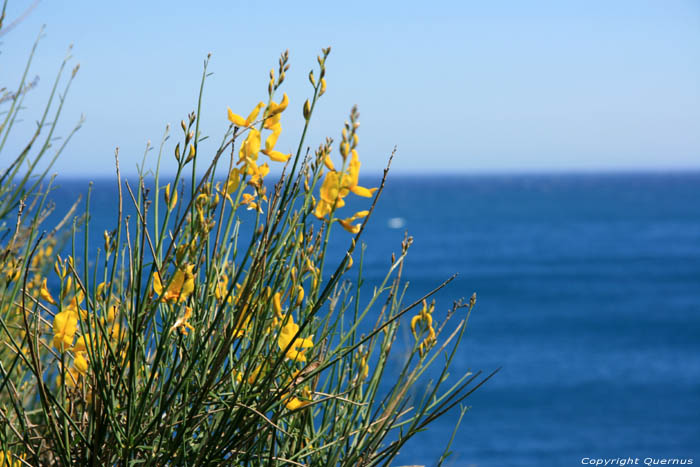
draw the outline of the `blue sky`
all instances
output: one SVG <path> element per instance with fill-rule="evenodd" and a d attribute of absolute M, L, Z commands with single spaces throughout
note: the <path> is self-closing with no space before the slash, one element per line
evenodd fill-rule
<path fill-rule="evenodd" d="M 284 132 L 277 145 L 283 150 L 295 149 L 302 122 L 301 107 L 311 90 L 306 77 L 321 46 L 334 47 L 328 62 L 328 92 L 321 101 L 308 142 L 314 148 L 326 135 L 337 138 L 351 106 L 358 103 L 361 112 L 360 155 L 365 173 L 379 171 L 395 144 L 399 148 L 394 168 L 399 172 L 482 172 L 700 169 L 700 1 L 636 1 L 350 2 L 102 2 L 75 0 L 70 2 L 42 1 L 22 23 L 1 38 L 0 79 L 2 86 L 15 87 L 24 61 L 42 23 L 48 25 L 31 73 L 40 75 L 40 85 L 29 100 L 22 131 L 28 132 L 39 115 L 39 105 L 69 44 L 82 68 L 67 100 L 62 128 L 64 134 L 83 112 L 87 121 L 56 167 L 57 172 L 79 175 L 107 175 L 113 172 L 113 147 L 119 146 L 123 171 L 133 172 L 147 141 L 159 142 L 166 122 L 175 126 L 195 106 L 203 58 L 212 51 L 211 76 L 204 94 L 203 133 L 212 136 L 212 146 L 203 146 L 199 154 L 205 159 L 226 128 L 226 106 L 244 114 L 266 96 L 267 73 L 284 49 L 290 49 L 291 69 L 284 87 L 292 102 L 283 120 Z M 11 2 L 6 25 L 32 2 Z M 167 150 L 166 171 L 174 168 Z"/>

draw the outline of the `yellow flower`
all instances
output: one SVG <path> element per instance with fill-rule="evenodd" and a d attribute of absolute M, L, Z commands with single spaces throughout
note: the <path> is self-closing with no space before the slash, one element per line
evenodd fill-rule
<path fill-rule="evenodd" d="M 229 174 L 228 181 L 226 185 L 225 192 L 227 196 L 235 192 L 240 184 L 240 177 L 241 173 L 238 168 L 234 168 Z"/>
<path fill-rule="evenodd" d="M 75 345 L 73 347 L 73 351 L 77 353 L 80 352 L 85 352 L 89 346 L 90 340 L 89 336 L 82 335 L 77 338 Z"/>
<path fill-rule="evenodd" d="M 118 304 L 116 304 L 110 306 L 105 317 L 107 323 L 113 323 L 115 319 L 118 312 Z"/>
<path fill-rule="evenodd" d="M 300 306 L 303 301 L 305 293 L 304 294 L 304 289 L 301 285 L 297 285 L 296 304 L 296 306 Z"/>
<path fill-rule="evenodd" d="M 74 359 L 74 367 L 79 373 L 84 375 L 87 371 L 88 367 L 88 363 L 83 352 L 76 352 Z"/>
<path fill-rule="evenodd" d="M 263 368 L 262 369 L 262 365 L 258 365 L 251 371 L 248 377 L 248 383 L 252 385 L 257 381 L 258 376 Z"/>
<path fill-rule="evenodd" d="M 377 188 L 368 189 L 357 185 L 359 178 L 360 163 L 357 152 L 354 148 L 352 151 L 352 155 L 348 170 L 349 177 L 347 188 L 356 195 L 364 197 L 371 197 L 374 192 Z"/>
<path fill-rule="evenodd" d="M 65 310 L 69 311 L 73 313 L 82 318 L 86 318 L 86 311 L 80 307 L 80 302 L 81 304 L 84 298 L 84 294 L 79 290 L 77 294 L 73 297 L 65 308 Z"/>
<path fill-rule="evenodd" d="M 241 203 L 243 205 L 247 205 L 247 210 L 256 210 L 261 213 L 263 212 L 261 205 L 256 201 L 257 198 L 255 194 L 243 193 Z M 267 200 L 266 196 L 263 195 L 263 200 Z"/>
<path fill-rule="evenodd" d="M 366 379 L 369 373 L 369 366 L 367 362 L 367 355 L 364 355 L 361 360 L 360 365 L 360 379 L 364 380 L 365 379 Z"/>
<path fill-rule="evenodd" d="M 259 131 L 251 128 L 239 151 L 239 163 L 244 161 L 249 165 L 251 161 L 253 162 L 257 161 L 258 153 L 260 152 L 261 140 L 261 136 Z"/>
<path fill-rule="evenodd" d="M 125 337 L 125 331 L 120 325 L 120 324 L 115 322 L 110 325 L 108 329 L 108 336 L 110 340 L 114 343 L 119 341 Z"/>
<path fill-rule="evenodd" d="M 296 397 L 290 397 L 285 403 L 285 407 L 289 410 L 295 410 L 304 406 L 308 404 L 308 402 L 303 402 L 299 399 Z"/>
<path fill-rule="evenodd" d="M 365 210 L 364 211 L 360 211 L 354 214 L 352 217 L 344 219 L 340 219 L 339 222 L 344 229 L 351 233 L 356 234 L 360 231 L 361 225 L 359 224 L 354 225 L 351 223 L 358 219 L 366 217 L 369 213 L 369 211 Z"/>
<path fill-rule="evenodd" d="M 356 150 L 353 149 L 351 160 L 346 171 L 340 172 L 333 170 L 327 173 L 320 189 L 320 200 L 316 203 L 314 214 L 317 218 L 322 219 L 332 212 L 333 208 L 342 208 L 345 204 L 343 198 L 350 192 L 363 197 L 371 197 L 376 188 L 370 189 L 358 185 L 360 164 Z M 346 219 L 340 222 L 342 226 L 351 232 L 355 232 L 359 231 L 359 227 L 349 225 L 354 220 L 362 216 L 358 216 L 362 211 L 356 214 L 352 220 Z M 327 155 L 324 161 L 329 168 L 334 166 Z"/>
<path fill-rule="evenodd" d="M 192 314 L 192 308 L 186 306 L 184 316 L 177 319 L 176 321 L 170 329 L 170 331 L 174 331 L 175 329 L 179 329 L 182 334 L 188 334 L 188 329 L 194 331 L 194 327 L 188 322 Z"/>
<path fill-rule="evenodd" d="M 240 338 L 244 336 L 250 325 L 251 315 L 247 311 L 247 305 L 243 311 L 236 325 L 234 336 L 234 338 Z"/>
<path fill-rule="evenodd" d="M 24 460 L 27 457 L 24 455 L 18 457 L 14 457 L 9 451 L 0 451 L 0 467 L 21 467 L 25 464 L 20 459 Z"/>
<path fill-rule="evenodd" d="M 75 367 L 70 367 L 66 369 L 64 377 L 66 387 L 70 388 L 74 388 L 80 376 L 79 372 Z M 59 373 L 56 378 L 56 384 L 60 386 L 61 382 L 61 376 Z"/>
<path fill-rule="evenodd" d="M 315 208 L 313 213 L 318 219 L 322 219 L 329 214 L 332 210 L 332 205 L 322 200 L 317 201 L 319 202 L 315 202 Z"/>
<path fill-rule="evenodd" d="M 275 144 L 277 144 L 277 139 L 282 131 L 282 127 L 279 123 L 273 127 L 272 131 L 265 141 L 265 148 L 261 152 L 267 156 L 271 159 L 276 162 L 287 162 L 292 155 L 290 154 L 284 154 L 278 151 L 275 151 Z"/>
<path fill-rule="evenodd" d="M 285 154 L 279 151 L 274 150 L 274 147 L 281 132 L 281 126 L 279 123 L 270 128 L 272 132 L 266 139 L 265 144 L 265 148 L 261 152 L 269 157 L 274 161 L 279 162 L 285 162 L 291 157 L 291 153 L 289 154 Z"/>
<path fill-rule="evenodd" d="M 331 171 L 335 171 L 335 168 L 329 153 L 325 155 L 324 160 L 324 165 Z"/>
<path fill-rule="evenodd" d="M 348 190 L 347 185 L 350 180 L 343 174 L 342 178 L 340 172 L 332 171 L 327 173 L 323 183 L 320 189 L 320 196 L 322 201 L 324 201 L 332 206 L 334 202 L 337 209 L 344 206 L 343 198 L 348 194 Z"/>
<path fill-rule="evenodd" d="M 257 106 L 253 109 L 246 119 L 232 112 L 232 110 L 228 107 L 228 119 L 235 125 L 241 127 L 250 127 L 254 123 L 257 118 L 260 111 L 264 106 L 264 102 L 259 102 Z"/>
<path fill-rule="evenodd" d="M 434 300 L 429 307 L 425 299 L 422 303 L 423 305 L 422 310 L 415 316 L 411 319 L 411 330 L 415 340 L 418 341 L 418 335 L 416 331 L 416 327 L 420 322 L 424 331 L 427 331 L 428 334 L 419 346 L 419 352 L 422 357 L 426 350 L 430 349 L 436 343 L 436 334 L 432 324 L 433 324 L 432 313 L 435 307 Z"/>
<path fill-rule="evenodd" d="M 53 342 L 54 347 L 55 347 L 62 351 L 72 346 L 73 341 L 77 326 L 77 314 L 69 310 L 65 310 L 55 315 L 53 323 L 53 331 L 54 335 Z"/>
<path fill-rule="evenodd" d="M 228 293 L 228 284 L 229 280 L 228 276 L 224 273 L 222 273 L 221 277 L 218 279 L 216 288 L 215 289 L 215 297 L 221 302 Z M 233 294 L 228 297 L 227 303 L 232 303 L 233 299 Z"/>
<path fill-rule="evenodd" d="M 272 160 L 276 162 L 285 162 L 291 158 L 291 153 L 287 154 L 285 154 L 279 151 L 273 150 L 268 151 L 264 150 L 262 152 L 268 156 Z"/>
<path fill-rule="evenodd" d="M 19 279 L 21 275 L 21 265 L 19 261 L 13 259 L 9 263 L 9 267 L 5 273 L 7 283 L 15 281 Z M 0 453 L 1 455 L 1 450 Z"/>
<path fill-rule="evenodd" d="M 47 278 L 44 278 L 41 284 L 41 287 L 39 291 L 40 296 L 43 300 L 47 301 L 55 306 L 56 302 L 55 301 L 48 290 L 47 285 Z"/>
<path fill-rule="evenodd" d="M 270 170 L 269 166 L 266 162 L 260 166 L 252 162 L 247 165 L 247 172 L 251 177 L 247 184 L 249 184 L 257 187 L 261 186 L 264 179 L 264 177 L 268 175 Z"/>
<path fill-rule="evenodd" d="M 268 152 L 273 150 L 276 144 L 278 138 L 281 133 L 282 129 L 279 123 L 270 128 L 272 132 L 266 139 L 265 144 L 265 148 L 263 152 L 267 154 Z"/>
<path fill-rule="evenodd" d="M 302 390 L 302 397 L 306 400 L 302 400 L 294 396 L 290 397 L 289 396 L 285 402 L 285 407 L 289 410 L 295 410 L 310 404 L 311 398 L 311 392 L 306 385 Z"/>
<path fill-rule="evenodd" d="M 432 328 L 432 312 L 434 309 L 434 302 L 429 308 L 425 299 L 422 302 L 423 306 L 420 312 L 412 318 L 411 323 L 411 329 L 415 339 L 418 339 L 416 331 L 416 327 L 418 323 L 424 322 L 427 328 Z"/>
<path fill-rule="evenodd" d="M 174 190 L 173 194 L 171 199 L 170 186 L 170 184 L 167 184 L 165 188 L 164 198 L 165 198 L 166 203 L 168 206 L 168 210 L 173 210 L 176 204 L 178 199 L 177 190 Z"/>
<path fill-rule="evenodd" d="M 273 308 L 278 319 L 283 319 L 282 309 L 281 304 L 281 294 L 282 293 L 278 292 L 274 294 L 273 299 Z"/>
<path fill-rule="evenodd" d="M 293 322 L 291 315 L 288 322 L 281 330 L 278 339 L 278 345 L 282 351 L 283 350 L 290 346 L 286 353 L 286 357 L 294 361 L 303 362 L 307 361 L 305 354 L 306 350 L 314 346 L 313 345 L 312 336 L 308 338 L 293 338 L 299 330 L 299 326 Z"/>
<path fill-rule="evenodd" d="M 265 117 L 264 128 L 273 131 L 265 140 L 265 146 L 261 152 L 269 157 L 274 161 L 279 162 L 286 162 L 291 156 L 291 154 L 285 154 L 279 151 L 273 150 L 281 133 L 282 129 L 280 122 L 281 114 L 288 106 L 288 98 L 285 92 L 279 105 L 272 100 L 266 112 Z"/>
<path fill-rule="evenodd" d="M 264 126 L 267 129 L 272 129 L 279 124 L 280 120 L 281 114 L 287 107 L 289 102 L 288 97 L 286 93 L 284 93 L 281 102 L 278 104 L 273 101 L 271 101 L 266 113 L 266 118 Z"/>
<path fill-rule="evenodd" d="M 104 298 L 104 291 L 105 287 L 108 285 L 107 283 L 103 281 L 104 282 L 99 283 L 96 290 L 96 294 L 98 298 Z"/>
<path fill-rule="evenodd" d="M 154 276 L 153 281 L 153 289 L 160 297 L 160 299 L 169 303 L 181 302 L 185 301 L 194 290 L 194 276 L 193 271 L 194 265 L 189 265 L 182 269 L 178 269 L 175 273 L 168 287 L 165 291 L 158 271 Z"/>

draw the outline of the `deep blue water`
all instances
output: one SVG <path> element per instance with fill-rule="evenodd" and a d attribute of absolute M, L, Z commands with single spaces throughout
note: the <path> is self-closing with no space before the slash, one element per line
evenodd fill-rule
<path fill-rule="evenodd" d="M 635 458 L 693 458 L 700 463 L 700 173 L 690 174 L 650 174 L 391 177 L 364 240 L 368 245 L 365 267 L 368 286 L 380 279 L 388 267 L 391 251 L 399 251 L 404 229 L 415 238 L 404 271 L 411 284 L 408 299 L 416 298 L 457 271 L 460 276 L 438 295 L 438 309 L 446 309 L 454 299 L 478 293 L 478 302 L 453 374 L 470 370 L 504 368 L 466 401 L 471 407 L 453 444 L 454 455 L 444 465 L 510 466 L 581 465 L 581 458 Z M 446 417 L 404 449 L 397 464 L 434 464 L 451 433 L 455 417 Z M 101 244 L 101 232 L 114 224 L 115 182 L 98 180 L 93 198 L 93 244 Z M 87 180 L 61 180 L 56 196 L 59 212 L 87 186 Z M 406 227 L 392 228 L 390 218 L 401 218 Z"/>

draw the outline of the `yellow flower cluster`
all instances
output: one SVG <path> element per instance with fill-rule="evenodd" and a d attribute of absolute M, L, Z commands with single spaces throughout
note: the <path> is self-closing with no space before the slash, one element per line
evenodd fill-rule
<path fill-rule="evenodd" d="M 195 285 L 195 279 L 193 271 L 194 265 L 188 265 L 183 268 L 177 269 L 175 273 L 166 288 L 163 284 L 160 273 L 156 272 L 153 277 L 153 288 L 156 294 L 158 294 L 161 300 L 170 303 L 178 303 L 186 301 L 189 296 L 193 293 Z"/>
<path fill-rule="evenodd" d="M 356 131 L 360 124 L 355 121 L 358 115 L 355 108 L 351 114 L 352 126 L 348 122 L 342 132 L 342 141 L 340 145 L 340 152 L 344 167 L 347 162 L 347 167 L 340 171 L 336 170 L 330 156 L 330 151 L 323 150 L 321 156 L 328 171 L 325 177 L 319 192 L 320 198 L 315 204 L 314 215 L 319 219 L 323 220 L 335 210 L 345 205 L 344 199 L 350 192 L 361 197 L 371 197 L 376 188 L 369 189 L 359 185 L 359 173 L 361 165 L 356 148 L 358 141 L 358 137 Z M 342 227 L 350 233 L 359 233 L 360 225 L 351 223 L 367 216 L 369 211 L 364 210 L 356 213 L 351 217 L 338 220 Z"/>
<path fill-rule="evenodd" d="M 433 325 L 432 313 L 435 307 L 434 300 L 429 307 L 425 299 L 422 301 L 423 306 L 420 312 L 411 319 L 411 330 L 416 341 L 419 341 L 419 336 L 416 330 L 417 325 L 420 324 L 423 330 L 429 334 L 424 338 L 419 347 L 419 353 L 421 357 L 436 343 L 436 334 Z"/>
<path fill-rule="evenodd" d="M 258 116 L 265 105 L 263 102 L 259 102 L 246 118 L 236 114 L 228 108 L 228 118 L 230 122 L 239 127 L 248 129 L 248 135 L 238 151 L 239 163 L 245 163 L 250 175 L 253 175 L 257 167 L 258 153 L 261 152 L 274 161 L 279 162 L 286 162 L 291 156 L 291 154 L 284 154 L 274 149 L 282 130 L 282 126 L 280 122 L 282 114 L 289 104 L 289 99 L 285 93 L 279 104 L 271 100 L 263 116 L 263 128 L 272 131 L 265 140 L 265 148 L 260 151 L 261 141 L 261 137 L 260 130 L 253 128 L 253 124 L 257 121 Z"/>
<path fill-rule="evenodd" d="M 21 467 L 27 464 L 23 462 L 26 458 L 25 454 L 19 457 L 15 457 L 8 451 L 0 451 L 0 467 Z"/>
<path fill-rule="evenodd" d="M 302 395 L 303 400 L 295 396 L 288 397 L 285 401 L 285 407 L 289 410 L 295 410 L 303 407 L 309 404 L 312 396 L 311 392 L 306 385 L 302 390 Z"/>
<path fill-rule="evenodd" d="M 52 345 L 61 352 L 71 351 L 73 355 L 73 366 L 67 369 L 66 385 L 74 387 L 80 375 L 86 374 L 88 369 L 88 357 L 87 353 L 91 337 L 83 334 L 76 339 L 79 319 L 88 319 L 86 311 L 81 306 L 85 296 L 81 289 L 74 291 L 74 282 L 72 276 L 68 275 L 68 267 L 59 259 L 53 267 L 61 281 L 60 305 L 51 295 L 47 287 L 47 278 L 43 279 L 39 294 L 42 299 L 55 306 L 59 306 L 60 311 L 55 314 L 52 326 L 53 336 Z M 113 346 L 122 337 L 123 331 L 116 319 L 119 305 L 119 301 L 114 297 L 109 308 L 100 318 L 102 325 L 106 326 L 107 337 Z M 102 282 L 97 287 L 97 297 L 103 297 L 106 283 Z M 102 339 L 96 339 L 97 344 L 101 344 Z M 67 262 L 72 263 L 72 258 L 68 258 Z"/>
<path fill-rule="evenodd" d="M 291 360 L 297 362 L 307 362 L 305 352 L 314 345 L 312 340 L 313 336 L 307 337 L 309 338 L 293 337 L 299 332 L 299 327 L 293 320 L 292 316 L 290 315 L 287 322 L 281 329 L 278 339 L 278 347 L 283 351 L 288 348 L 286 353 L 286 357 Z"/>
<path fill-rule="evenodd" d="M 262 182 L 270 169 L 267 163 L 258 166 L 258 156 L 260 152 L 268 156 L 272 161 L 285 162 L 292 156 L 276 150 L 275 146 L 282 131 L 281 122 L 281 114 L 287 107 L 289 102 L 286 92 L 279 104 L 271 100 L 264 112 L 262 127 L 258 129 L 253 127 L 257 120 L 261 110 L 266 106 L 260 101 L 246 118 L 232 112 L 229 107 L 228 112 L 228 120 L 238 127 L 247 129 L 248 135 L 241 145 L 239 152 L 239 159 L 238 164 L 243 166 L 242 169 L 234 169 L 230 175 L 226 190 L 226 194 L 233 192 L 238 186 L 240 174 L 245 173 L 250 177 L 248 183 L 262 190 Z M 260 210 L 259 203 L 254 201 L 255 195 L 245 194 L 242 204 L 248 205 L 248 208 Z M 261 129 L 272 131 L 266 138 L 264 148 L 261 149 Z"/>
<path fill-rule="evenodd" d="M 21 267 L 21 261 L 16 258 L 10 258 L 4 268 L 5 283 L 8 283 L 16 281 L 21 277 L 22 270 Z"/>

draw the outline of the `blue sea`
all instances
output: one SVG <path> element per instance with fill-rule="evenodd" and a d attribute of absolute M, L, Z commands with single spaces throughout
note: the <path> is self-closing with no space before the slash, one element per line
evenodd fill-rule
<path fill-rule="evenodd" d="M 503 367 L 500 372 L 465 401 L 469 406 L 445 466 L 578 466 L 587 460 L 638 458 L 638 466 L 648 458 L 658 463 L 662 459 L 700 461 L 700 173 L 669 173 L 665 174 L 572 174 L 562 175 L 390 176 L 374 217 L 362 240 L 368 244 L 365 262 L 367 296 L 389 267 L 391 252 L 398 252 L 405 230 L 415 239 L 405 265 L 405 278 L 411 282 L 407 300 L 417 298 L 457 272 L 459 276 L 437 295 L 438 310 L 446 310 L 456 298 L 479 296 L 453 374 Z M 435 465 L 453 430 L 455 414 L 441 420 L 405 447 L 395 465 Z M 116 199 L 115 181 L 95 180 L 92 219 L 93 245 L 101 244 L 101 231 L 113 228 Z M 62 212 L 87 186 L 87 180 L 58 179 L 57 212 Z"/>

